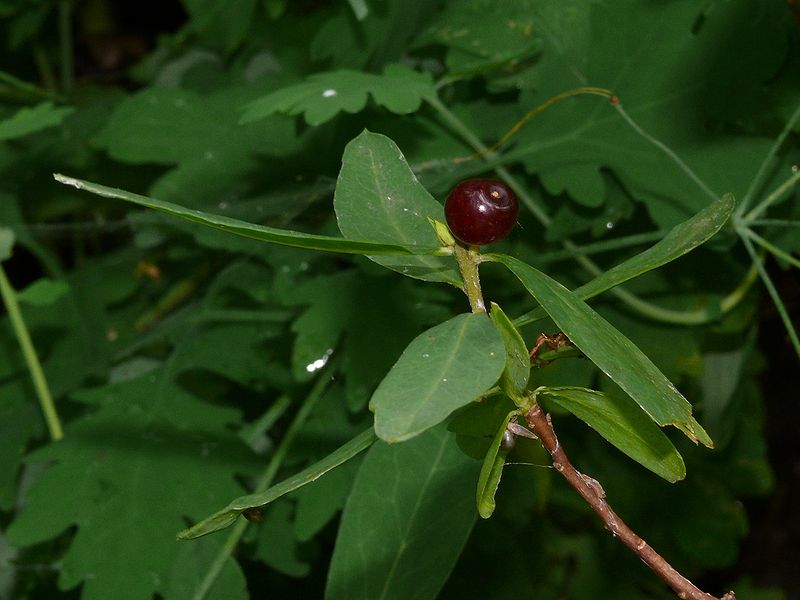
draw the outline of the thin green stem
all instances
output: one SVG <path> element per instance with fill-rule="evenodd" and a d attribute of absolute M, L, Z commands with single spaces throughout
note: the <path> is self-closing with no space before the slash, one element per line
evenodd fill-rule
<path fill-rule="evenodd" d="M 800 357 L 800 340 L 785 306 L 782 301 L 779 294 L 767 272 L 752 243 L 747 235 L 740 235 L 741 238 L 757 270 L 759 275 L 775 305 L 797 355 Z"/>
<path fill-rule="evenodd" d="M 624 109 L 619 101 L 611 103 L 627 124 L 642 137 L 658 148 L 672 160 L 702 191 L 714 201 L 719 200 L 719 195 L 713 192 L 703 180 L 668 146 L 642 129 Z"/>
<path fill-rule="evenodd" d="M 327 369 L 322 372 L 302 404 L 269 462 L 253 493 L 258 494 L 263 492 L 269 488 L 282 464 L 296 436 L 302 428 L 331 381 L 330 373 L 335 372 L 336 364 L 329 364 Z M 239 542 L 249 522 L 241 518 L 236 524 L 209 568 L 208 572 L 193 595 L 193 600 L 203 600 L 208 593 Z"/>
<path fill-rule="evenodd" d="M 488 148 L 468 126 L 459 119 L 437 96 L 426 96 L 425 100 L 457 134 L 461 136 L 476 152 L 481 153 L 484 159 L 488 161 L 499 156 L 496 152 L 487 152 Z M 503 166 L 496 166 L 495 170 L 514 191 L 522 202 L 541 223 L 546 226 L 551 222 L 550 218 L 525 190 L 511 175 Z"/>
<path fill-rule="evenodd" d="M 57 84 L 50 61 L 46 53 L 39 43 L 35 43 L 33 47 L 33 54 L 39 76 L 45 89 L 54 96 L 57 92 Z"/>
<path fill-rule="evenodd" d="M 800 118 L 800 103 L 795 110 L 785 125 L 779 136 L 772 145 L 769 151 L 762 162 L 748 189 L 736 211 L 736 215 L 741 216 L 745 211 L 756 194 L 762 187 L 767 170 L 788 135 Z"/>
<path fill-rule="evenodd" d="M 758 234 L 747 228 L 744 228 L 739 231 L 758 244 L 763 248 L 777 257 L 787 262 L 795 267 L 800 268 L 800 260 L 779 248 Z"/>
<path fill-rule="evenodd" d="M 661 240 L 668 232 L 664 230 L 658 230 L 656 231 L 631 235 L 613 239 L 605 240 L 589 244 L 575 246 L 574 250 L 569 251 L 565 250 L 543 253 L 536 256 L 536 263 L 548 263 L 555 262 L 572 258 L 577 254 L 585 255 L 597 254 Z"/>
<path fill-rule="evenodd" d="M 72 89 L 74 82 L 73 51 L 72 18 L 72 0 L 60 0 L 58 14 L 59 34 L 61 61 L 61 83 L 62 89 L 66 94 Z"/>
<path fill-rule="evenodd" d="M 634 310 L 647 317 L 672 323 L 697 324 L 711 321 L 707 311 L 674 311 L 649 303 L 626 291 L 615 288 L 610 292 Z M 444 121 L 487 161 L 493 158 L 496 153 L 486 152 L 488 148 L 480 140 L 471 129 L 444 105 L 438 97 L 426 95 L 425 100 L 436 110 Z M 507 169 L 501 166 L 494 166 L 495 171 L 512 189 L 523 203 L 544 227 L 550 226 L 551 219 L 536 203 L 526 190 Z M 680 166 L 695 183 L 716 201 L 717 197 L 693 171 L 668 147 L 642 130 L 619 105 L 614 104 L 618 111 L 635 130 L 658 147 Z M 570 240 L 563 240 L 562 245 L 585 270 L 595 277 L 603 272 L 601 268 L 589 258 L 581 255 L 579 247 Z"/>
<path fill-rule="evenodd" d="M 794 227 L 800 227 L 800 221 L 791 220 L 785 219 L 756 219 L 748 222 L 749 226 L 761 226 Z"/>
<path fill-rule="evenodd" d="M 742 221 L 745 225 L 749 225 L 753 221 L 773 204 L 780 199 L 787 191 L 791 190 L 800 178 L 800 170 L 795 165 L 792 169 L 794 173 L 746 215 L 742 217 Z"/>
<path fill-rule="evenodd" d="M 467 296 L 473 313 L 486 313 L 486 310 L 480 283 L 478 266 L 480 261 L 480 257 L 479 250 L 475 247 L 467 248 L 457 243 L 454 247 L 454 254 L 464 282 L 464 291 Z"/>
<path fill-rule="evenodd" d="M 0 292 L 8 313 L 9 318 L 20 346 L 34 386 L 52 440 L 57 441 L 63 437 L 63 431 L 48 384 L 25 323 L 17 300 L 16 293 L 8 279 L 2 265 L 0 265 Z"/>

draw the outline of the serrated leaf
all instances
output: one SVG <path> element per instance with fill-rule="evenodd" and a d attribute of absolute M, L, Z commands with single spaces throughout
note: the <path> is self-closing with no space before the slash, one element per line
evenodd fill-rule
<path fill-rule="evenodd" d="M 502 448 L 502 443 L 508 424 L 520 411 L 515 410 L 508 413 L 495 434 L 484 459 L 478 481 L 476 499 L 478 512 L 482 518 L 489 519 L 495 510 L 495 495 L 501 479 L 507 455 L 510 450 Z"/>
<path fill-rule="evenodd" d="M 526 345 L 522 337 L 511 321 L 497 304 L 492 301 L 490 315 L 495 325 L 503 338 L 506 351 L 506 364 L 500 380 L 500 387 L 513 399 L 522 399 L 525 393 L 529 379 L 531 366 L 529 353 Z"/>
<path fill-rule="evenodd" d="M 596 278 L 574 290 L 574 293 L 584 300 L 597 295 L 648 271 L 655 269 L 684 255 L 713 237 L 727 221 L 735 208 L 735 200 L 732 194 L 725 194 L 721 199 L 703 209 L 694 216 L 671 229 L 664 238 L 651 247 L 606 271 Z M 537 308 L 514 320 L 518 326 L 543 318 L 546 314 L 542 308 Z"/>
<path fill-rule="evenodd" d="M 486 255 L 492 260 L 503 264 L 511 270 L 550 316 L 559 328 L 586 356 L 636 401 L 643 410 L 660 426 L 672 425 L 678 428 L 692 440 L 710 447 L 714 444 L 699 423 L 693 418 L 691 405 L 653 363 L 635 345 L 592 309 L 577 295 L 538 270 L 512 257 L 503 255 Z"/>
<path fill-rule="evenodd" d="M 257 507 L 261 507 L 292 491 L 314 481 L 332 469 L 345 462 L 368 447 L 375 441 L 376 437 L 372 429 L 368 429 L 357 436 L 323 459 L 286 480 L 273 486 L 261 493 L 242 496 L 234 500 L 225 508 L 211 515 L 189 528 L 178 533 L 177 538 L 181 540 L 194 539 L 225 528 L 232 524 L 245 509 Z"/>
<path fill-rule="evenodd" d="M 341 70 L 314 74 L 301 83 L 283 88 L 259 99 L 246 106 L 241 122 L 248 123 L 278 113 L 294 115 L 303 114 L 306 122 L 314 127 L 331 119 L 340 112 L 357 113 L 365 108 L 369 94 L 380 105 L 397 114 L 409 114 L 419 109 L 424 96 L 436 94 L 431 76 L 427 73 L 421 73 L 399 64 L 390 64 L 385 67 L 382 75 L 348 70 Z"/>
<path fill-rule="evenodd" d="M 544 1 L 531 8 L 534 30 L 545 42 L 538 62 L 520 86 L 531 92 L 523 92 L 521 114 L 560 92 L 589 84 L 610 89 L 643 130 L 668 146 L 705 182 L 714 196 L 730 190 L 741 198 L 769 147 L 770 141 L 750 134 L 724 135 L 702 126 L 710 114 L 725 122 L 745 118 L 763 104 L 763 86 L 788 58 L 786 42 L 789 28 L 783 6 L 753 2 L 716 5 L 713 11 L 691 0 L 651 4 L 645 7 L 633 0 L 612 3 Z M 598 193 L 597 187 L 573 188 L 570 169 L 582 169 L 586 172 L 609 169 L 646 209 L 658 227 L 668 227 L 703 207 L 709 196 L 659 147 L 639 134 L 604 100 L 573 97 L 536 116 L 519 133 L 506 158 L 522 161 L 529 173 L 548 179 L 550 189 L 585 195 L 579 202 L 589 205 Z M 745 93 L 737 81 L 750 81 Z"/>
<path fill-rule="evenodd" d="M 391 443 L 407 440 L 438 424 L 455 410 L 470 403 L 496 383 L 505 365 L 505 351 L 502 338 L 486 314 L 461 314 L 432 328 L 413 340 L 377 388 L 370 401 L 369 407 L 375 414 L 375 431 L 379 438 Z"/>
<path fill-rule="evenodd" d="M 537 397 L 553 403 L 570 412 L 585 422 L 618 449 L 640 464 L 668 481 L 674 482 L 684 478 L 686 473 L 684 462 L 681 456 L 667 437 L 637 406 L 628 399 L 580 387 L 546 387 L 536 390 Z"/>
<path fill-rule="evenodd" d="M 75 111 L 73 107 L 57 107 L 48 101 L 39 104 L 31 108 L 23 108 L 19 110 L 11 117 L 0 121 L 0 141 L 17 138 L 60 124 L 66 116 Z"/>
<path fill-rule="evenodd" d="M 377 598 L 426 600 L 435 598 L 450 573 L 472 529 L 476 514 L 472 500 L 478 464 L 459 450 L 453 435 L 440 425 L 406 443 L 397 445 L 376 444 L 367 455 L 360 468 L 344 511 L 331 563 L 325 596 L 326 600 L 373 600 Z"/>
<path fill-rule="evenodd" d="M 6 533 L 14 545 L 25 546 L 52 538 L 74 525 L 78 529 L 64 557 L 58 585 L 67 590 L 84 581 L 82 599 L 149 598 L 155 593 L 163 591 L 181 550 L 163 534 L 180 526 L 183 516 L 197 515 L 241 489 L 233 476 L 250 470 L 248 451 L 227 425 L 236 418 L 236 411 L 201 402 L 168 381 L 162 373 L 152 373 L 141 378 L 80 392 L 73 397 L 95 410 L 67 426 L 64 439 L 38 450 L 29 459 L 54 462 L 28 492 L 25 508 Z M 97 552 L 98 540 L 103 540 L 104 552 Z M 191 564 L 191 568 L 203 570 L 207 565 Z"/>
<path fill-rule="evenodd" d="M 340 231 L 347 239 L 432 248 L 441 245 L 429 220 L 444 221 L 443 208 L 418 181 L 396 144 L 386 136 L 365 131 L 346 146 L 335 191 L 334 206 Z M 431 281 L 445 282 L 457 286 L 461 286 L 461 279 L 455 268 L 455 261 L 450 257 L 421 256 L 412 258 L 388 258 L 369 255 L 377 263 L 411 277 Z"/>
<path fill-rule="evenodd" d="M 434 42 L 448 47 L 447 64 L 449 69 L 458 73 L 480 71 L 493 66 L 534 54 L 540 46 L 539 32 L 535 26 L 536 18 L 532 11 L 536 2 L 523 2 L 516 0 L 463 0 L 447 3 L 434 21 L 415 43 L 422 44 Z M 490 15 L 503 15 L 499 19 Z"/>
<path fill-rule="evenodd" d="M 55 179 L 61 183 L 105 197 L 119 199 L 150 208 L 193 222 L 241 236 L 277 244 L 300 248 L 355 254 L 410 254 L 435 252 L 435 247 L 406 247 L 399 245 L 346 239 L 279 229 L 245 222 L 240 220 L 183 207 L 176 204 L 89 182 L 58 174 L 54 174 Z"/>
<path fill-rule="evenodd" d="M 0 463 L 3 467 L 0 471 L 0 509 L 10 511 L 14 506 L 16 499 L 19 468 L 23 461 L 26 448 L 30 439 L 40 436 L 43 432 L 43 419 L 27 380 L 27 374 L 23 374 L 11 381 L 0 384 Z"/>
<path fill-rule="evenodd" d="M 42 278 L 31 284 L 17 294 L 17 298 L 21 302 L 37 306 L 44 306 L 52 304 L 69 292 L 69 287 L 64 281 L 58 281 L 46 278 Z"/>

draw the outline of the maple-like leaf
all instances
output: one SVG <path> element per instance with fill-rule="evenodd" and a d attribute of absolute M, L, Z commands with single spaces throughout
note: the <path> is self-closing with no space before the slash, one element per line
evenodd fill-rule
<path fill-rule="evenodd" d="M 95 410 L 68 426 L 64 438 L 30 455 L 30 461 L 54 461 L 28 492 L 22 513 L 11 525 L 6 535 L 13 545 L 24 546 L 48 540 L 75 526 L 77 530 L 63 559 L 58 585 L 65 590 L 84 582 L 82 597 L 86 600 L 127 599 L 148 600 L 157 592 L 173 599 L 185 595 L 166 595 L 176 580 L 195 581 L 211 562 L 214 548 L 189 552 L 174 540 L 174 532 L 185 525 L 185 518 L 198 519 L 243 490 L 233 477 L 248 469 L 249 452 L 227 425 L 237 419 L 238 411 L 202 402 L 172 383 L 165 371 L 153 371 L 138 378 L 76 393 L 73 398 Z M 238 578 L 238 568 L 231 561 L 219 582 Z M 211 547 L 220 543 L 211 539 Z"/>

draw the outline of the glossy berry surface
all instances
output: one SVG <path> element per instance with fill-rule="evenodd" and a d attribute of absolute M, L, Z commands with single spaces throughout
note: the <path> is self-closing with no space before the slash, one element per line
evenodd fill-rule
<path fill-rule="evenodd" d="M 516 222 L 519 206 L 517 198 L 511 189 L 500 181 L 487 179 L 473 179 L 461 182 L 450 192 L 445 203 L 445 217 L 453 236 L 464 244 L 480 246 L 494 242 L 507 236 Z"/>

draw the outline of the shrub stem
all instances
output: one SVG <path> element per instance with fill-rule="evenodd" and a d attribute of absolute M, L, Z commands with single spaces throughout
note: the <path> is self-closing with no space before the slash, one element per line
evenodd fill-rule
<path fill-rule="evenodd" d="M 568 459 L 553 429 L 550 417 L 534 402 L 533 406 L 525 415 L 528 426 L 538 437 L 544 447 L 552 457 L 554 467 L 583 498 L 602 520 L 608 530 L 631 550 L 675 591 L 679 598 L 686 600 L 736 600 L 735 592 L 727 593 L 720 599 L 699 589 L 690 581 L 684 577 L 648 544 L 623 522 L 607 502 L 603 488 L 596 480 L 579 472 Z"/>

